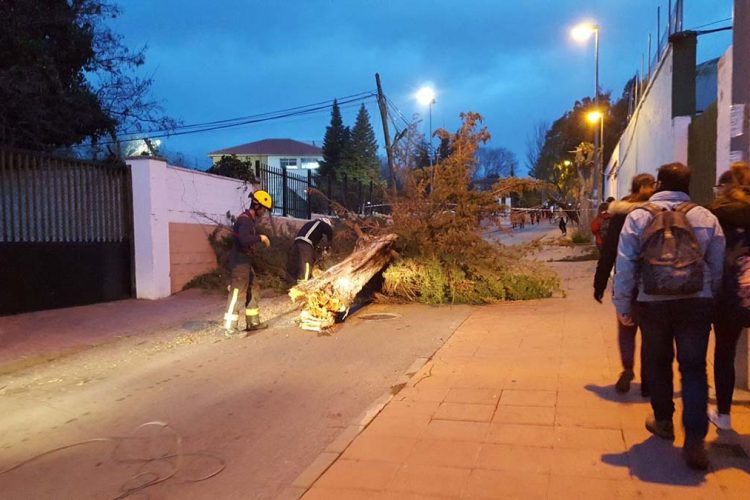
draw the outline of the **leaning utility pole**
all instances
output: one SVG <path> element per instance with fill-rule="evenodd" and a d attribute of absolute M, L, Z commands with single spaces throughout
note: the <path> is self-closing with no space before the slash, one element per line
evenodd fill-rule
<path fill-rule="evenodd" d="M 396 194 L 397 190 L 392 148 L 391 145 L 388 124 L 388 114 L 386 101 L 382 89 L 379 73 L 375 73 L 375 77 L 377 89 L 377 96 L 384 134 L 388 168 L 389 172 L 392 194 Z"/>

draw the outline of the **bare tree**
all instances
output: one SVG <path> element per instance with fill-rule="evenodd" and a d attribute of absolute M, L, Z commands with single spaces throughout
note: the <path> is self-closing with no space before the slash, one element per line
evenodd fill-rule
<path fill-rule="evenodd" d="M 496 180 L 501 177 L 515 177 L 518 170 L 518 162 L 514 153 L 506 148 L 502 147 L 482 147 L 477 150 L 476 156 L 477 162 L 477 167 L 474 175 L 475 179 L 491 179 Z"/>
<path fill-rule="evenodd" d="M 529 173 L 533 175 L 541 157 L 547 134 L 550 128 L 549 123 L 542 121 L 535 124 L 533 129 L 527 139 L 526 166 Z"/>

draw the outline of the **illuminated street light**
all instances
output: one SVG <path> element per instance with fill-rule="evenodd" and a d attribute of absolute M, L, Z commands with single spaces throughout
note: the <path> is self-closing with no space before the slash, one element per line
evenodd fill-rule
<path fill-rule="evenodd" d="M 585 22 L 586 23 L 581 23 L 576 26 L 571 30 L 570 34 L 573 39 L 579 42 L 586 42 L 594 34 L 599 31 L 599 27 L 593 23 Z"/>
<path fill-rule="evenodd" d="M 428 106 L 435 103 L 436 98 L 436 94 L 433 88 L 425 86 L 421 88 L 416 92 L 415 96 L 418 102 L 423 105 Z"/>
<path fill-rule="evenodd" d="M 603 116 L 602 112 L 598 110 L 594 110 L 587 113 L 586 116 L 587 121 L 592 124 L 595 124 L 602 120 Z"/>
<path fill-rule="evenodd" d="M 569 160 L 564 160 L 563 163 L 564 166 L 569 166 L 573 163 Z"/>

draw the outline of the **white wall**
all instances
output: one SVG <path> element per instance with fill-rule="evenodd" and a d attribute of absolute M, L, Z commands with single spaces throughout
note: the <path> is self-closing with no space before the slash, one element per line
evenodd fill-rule
<path fill-rule="evenodd" d="M 617 163 L 617 175 L 608 179 L 608 184 L 614 182 L 617 186 L 607 186 L 606 193 L 617 193 L 622 196 L 629 192 L 630 182 L 633 176 L 640 173 L 650 173 L 655 175 L 658 168 L 663 164 L 676 161 L 687 163 L 688 151 L 688 128 L 691 121 L 691 117 L 677 117 L 672 120 L 672 88 L 673 54 L 670 47 L 665 53 L 645 92 L 644 96 L 620 139 L 610 164 Z"/>
<path fill-rule="evenodd" d="M 225 221 L 227 210 L 236 216 L 247 207 L 248 188 L 241 181 L 176 167 L 168 166 L 164 160 L 152 158 L 131 158 L 126 161 L 131 167 L 133 183 L 134 236 L 136 291 L 136 298 L 155 299 L 171 295 L 170 268 L 169 223 L 211 224 Z"/>
<path fill-rule="evenodd" d="M 732 46 L 730 46 L 718 63 L 717 108 L 718 113 L 717 118 L 717 153 L 716 157 L 717 165 L 716 172 L 717 180 L 720 175 L 729 168 L 730 162 L 730 109 L 732 102 L 732 78 L 733 56 Z"/>
<path fill-rule="evenodd" d="M 210 224 L 227 221 L 225 215 L 227 211 L 236 215 L 240 213 L 249 206 L 248 195 L 251 190 L 250 186 L 238 180 L 210 174 L 203 172 L 167 165 L 165 193 L 167 201 L 167 217 L 169 222 Z"/>

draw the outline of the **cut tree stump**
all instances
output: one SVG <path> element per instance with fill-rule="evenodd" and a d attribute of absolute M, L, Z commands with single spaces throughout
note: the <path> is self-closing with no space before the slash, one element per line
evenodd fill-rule
<path fill-rule="evenodd" d="M 348 258 L 325 271 L 320 275 L 304 282 L 299 283 L 289 291 L 289 295 L 294 303 L 305 302 L 304 308 L 296 321 L 302 329 L 320 332 L 332 326 L 335 322 L 337 314 L 347 312 L 353 303 L 357 295 L 373 276 L 386 266 L 393 256 L 392 246 L 397 237 L 394 233 L 375 237 L 366 237 L 358 242 L 353 252 Z"/>

